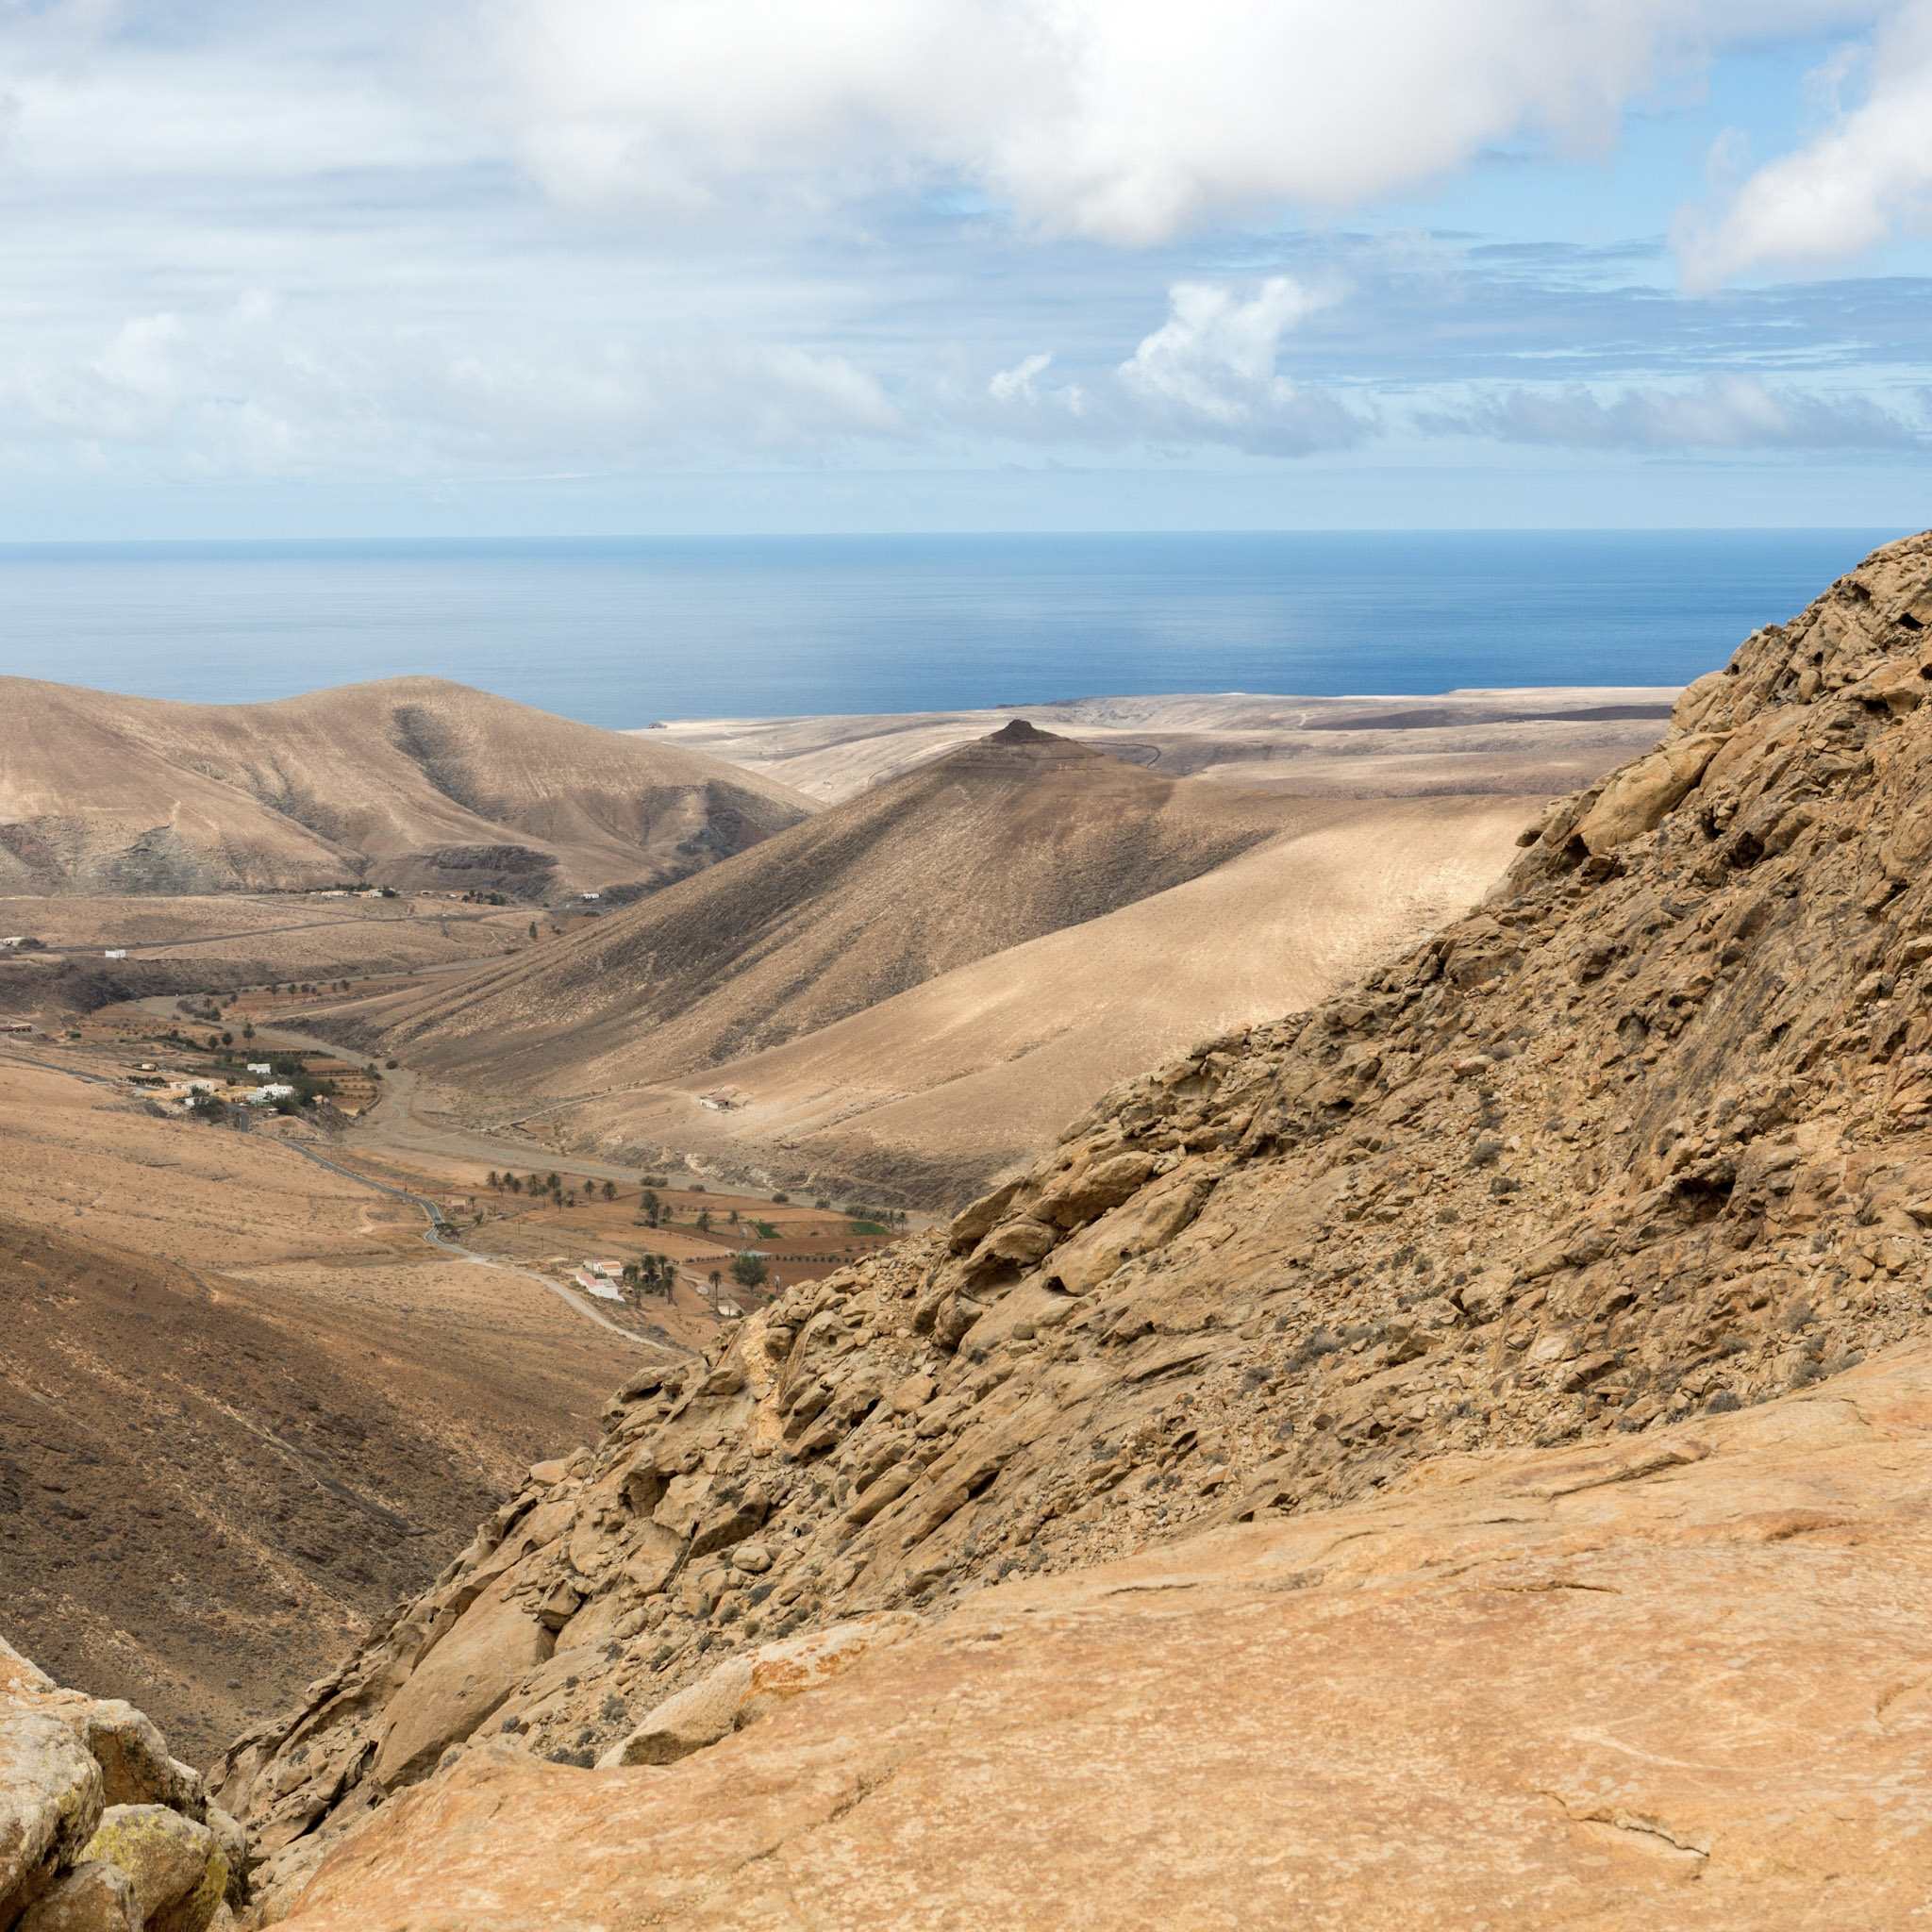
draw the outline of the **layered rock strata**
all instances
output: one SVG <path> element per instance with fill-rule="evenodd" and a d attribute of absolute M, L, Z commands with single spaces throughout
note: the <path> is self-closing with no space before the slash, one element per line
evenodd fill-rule
<path fill-rule="evenodd" d="M 533 1474 L 442 1576 L 286 1719 L 242 1740 L 214 1774 L 218 1792 L 257 1835 L 271 1909 L 403 1787 L 447 1776 L 483 1743 L 571 1768 L 667 1761 L 674 1698 L 740 1713 L 715 1672 L 754 1682 L 774 1643 L 905 1612 L 933 1615 L 999 1579 L 1079 1569 L 1210 1527 L 1313 1514 L 1386 1489 L 1424 1459 L 1655 1437 L 1815 1386 L 1924 1328 L 1932 1198 L 1932 539 L 1884 549 L 1789 625 L 1760 631 L 1684 696 L 1661 748 L 1544 815 L 1486 905 L 1313 1011 L 1219 1040 L 1105 1096 L 1037 1167 L 931 1234 L 789 1294 L 686 1372 L 636 1377 L 612 1404 L 603 1440 Z"/>
<path fill-rule="evenodd" d="M 1124 1561 L 1046 1577 L 1010 1576 L 682 1763 L 587 1772 L 541 1760 L 499 1737 L 388 1806 L 320 1870 L 288 1932 L 585 1932 L 585 1927 L 820 1928 L 826 1932 L 1309 1927 L 1422 1932 L 1483 1925 L 1546 1932 L 1798 1932 L 1916 1924 L 1932 1877 L 1932 1800 L 1924 1773 L 1932 1723 L 1932 1638 L 1920 1608 L 1932 1583 L 1932 1350 L 1920 1342 L 1776 1402 L 1629 1437 L 1429 1463 L 1351 1506 L 1212 1530 Z"/>

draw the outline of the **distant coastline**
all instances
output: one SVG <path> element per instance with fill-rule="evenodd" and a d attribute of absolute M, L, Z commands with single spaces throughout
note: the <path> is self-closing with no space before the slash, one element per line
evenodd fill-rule
<path fill-rule="evenodd" d="M 447 676 L 579 721 L 626 728 L 675 720 L 898 712 L 1041 705 L 1107 692 L 1426 693 L 1471 687 L 1679 685 L 1722 660 L 1758 624 L 1789 618 L 1890 532 L 1841 531 L 1519 532 L 687 539 L 360 543 L 165 543 L 0 546 L 0 672 L 149 696 L 207 702 L 250 702 L 406 673 Z"/>

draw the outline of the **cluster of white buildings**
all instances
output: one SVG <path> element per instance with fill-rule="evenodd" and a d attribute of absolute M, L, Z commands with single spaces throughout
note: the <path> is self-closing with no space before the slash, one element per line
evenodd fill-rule
<path fill-rule="evenodd" d="M 622 1302 L 623 1294 L 619 1285 L 625 1264 L 620 1260 L 597 1260 L 586 1259 L 575 1275 L 575 1281 L 595 1298 Z"/>

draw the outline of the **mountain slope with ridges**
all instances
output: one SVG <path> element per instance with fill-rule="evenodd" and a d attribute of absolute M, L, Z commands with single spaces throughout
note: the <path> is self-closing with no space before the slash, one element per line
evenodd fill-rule
<path fill-rule="evenodd" d="M 524 900 L 587 889 L 637 895 L 700 869 L 806 817 L 817 808 L 789 788 L 697 753 L 562 719 L 440 678 L 400 677 L 251 706 L 198 705 L 129 697 L 10 676 L 0 681 L 10 726 L 0 751 L 0 892 L 182 893 L 363 884 L 503 891 Z"/>
<path fill-rule="evenodd" d="M 476 974 L 344 1014 L 358 1033 L 472 1091 L 559 1095 L 681 1074 L 775 1047 L 875 1005 L 954 968 L 1130 905 L 1213 869 L 1289 826 L 1344 813 L 1341 806 L 1255 796 L 1158 775 L 1020 723 L 812 817 L 724 865 L 557 943 Z"/>
<path fill-rule="evenodd" d="M 213 1782 L 260 1836 L 270 1896 L 287 1899 L 321 1857 L 405 1785 L 448 1774 L 485 1717 L 495 1744 L 566 1764 L 669 1761 L 725 1735 L 774 1640 L 945 1610 L 1003 1575 L 1076 1570 L 1219 1525 L 1314 1514 L 1408 1481 L 1451 1481 L 1540 1447 L 1596 1443 L 1632 1478 L 1698 1458 L 1698 1421 L 1795 1395 L 1926 1330 L 1932 1148 L 1932 538 L 1881 549 L 1790 625 L 1760 630 L 1684 695 L 1663 745 L 1548 813 L 1486 905 L 1309 1011 L 1225 1036 L 1109 1092 L 1032 1170 L 931 1233 L 786 1295 L 689 1371 L 641 1374 L 618 1393 L 602 1440 L 535 1472 L 444 1574 L 295 1712 L 239 1741 Z"/>

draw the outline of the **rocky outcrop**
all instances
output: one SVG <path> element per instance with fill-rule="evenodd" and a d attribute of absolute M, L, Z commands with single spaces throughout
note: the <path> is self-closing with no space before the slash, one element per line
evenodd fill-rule
<path fill-rule="evenodd" d="M 933 1233 L 788 1294 L 685 1374 L 641 1376 L 619 1393 L 603 1437 L 504 1505 L 462 1557 L 299 1711 L 242 1742 L 214 1775 L 272 1859 L 263 1880 L 276 1901 L 410 1782 L 519 1792 L 625 1752 L 724 1662 L 808 1631 L 899 1611 L 938 1618 L 986 1587 L 1064 1574 L 1241 1524 L 1309 1551 L 1344 1533 L 1325 1513 L 1434 1473 L 1562 1447 L 1514 1499 L 1653 1476 L 1697 1462 L 1719 1418 L 1811 1392 L 1924 1330 L 1932 1202 L 1932 539 L 1882 550 L 1790 625 L 1755 633 L 1726 669 L 1690 688 L 1660 750 L 1544 815 L 1488 903 L 1315 1010 L 1220 1039 L 1106 1095 L 1033 1170 Z M 443 1716 L 390 1748 L 442 1644 L 471 1642 L 496 1660 L 469 1698 L 424 1694 Z M 1551 1802 L 1581 1829 L 1646 1814 L 1578 1773 Z M 1496 1617 L 1487 1670 L 1500 1678 L 1517 1622 Z M 1432 1684 L 1478 1668 L 1448 1641 Z M 675 1777 L 751 1740 L 692 1746 Z M 1690 1584 L 1657 1600 L 1657 1618 L 1690 1617 Z M 1391 1670 L 1423 1671 L 1426 1650 L 1391 1655 Z M 1341 1722 L 1315 1694 L 1302 1724 Z M 817 1691 L 773 1722 L 802 1726 Z M 1475 1531 L 1456 1518 L 1441 1562 Z M 418 1822 L 450 1798 L 410 1798 Z"/>
<path fill-rule="evenodd" d="M 1918 1344 L 1777 1402 L 1629 1437 L 1428 1463 L 1352 1506 L 1221 1528 L 1119 1562 L 1046 1577 L 1008 1576 L 829 1684 L 674 1767 L 587 1771 L 545 1762 L 499 1739 L 403 1795 L 321 1868 L 288 1932 L 578 1932 L 588 1926 L 908 1928 L 1374 1927 L 1413 1932 L 1481 1925 L 1570 1932 L 1771 1932 L 1911 1925 L 1932 1878 L 1932 1808 L 1924 1777 L 1932 1645 L 1921 1609 L 1932 1573 L 1923 1498 L 1932 1474 L 1932 1351 Z"/>
<path fill-rule="evenodd" d="M 158 1728 L 134 1707 L 64 1690 L 0 1641 L 0 1932 L 208 1932 L 234 1923 L 231 1907 L 242 1903 L 247 1843 L 239 1824 L 208 1798 L 200 1774 L 172 1757 Z"/>

